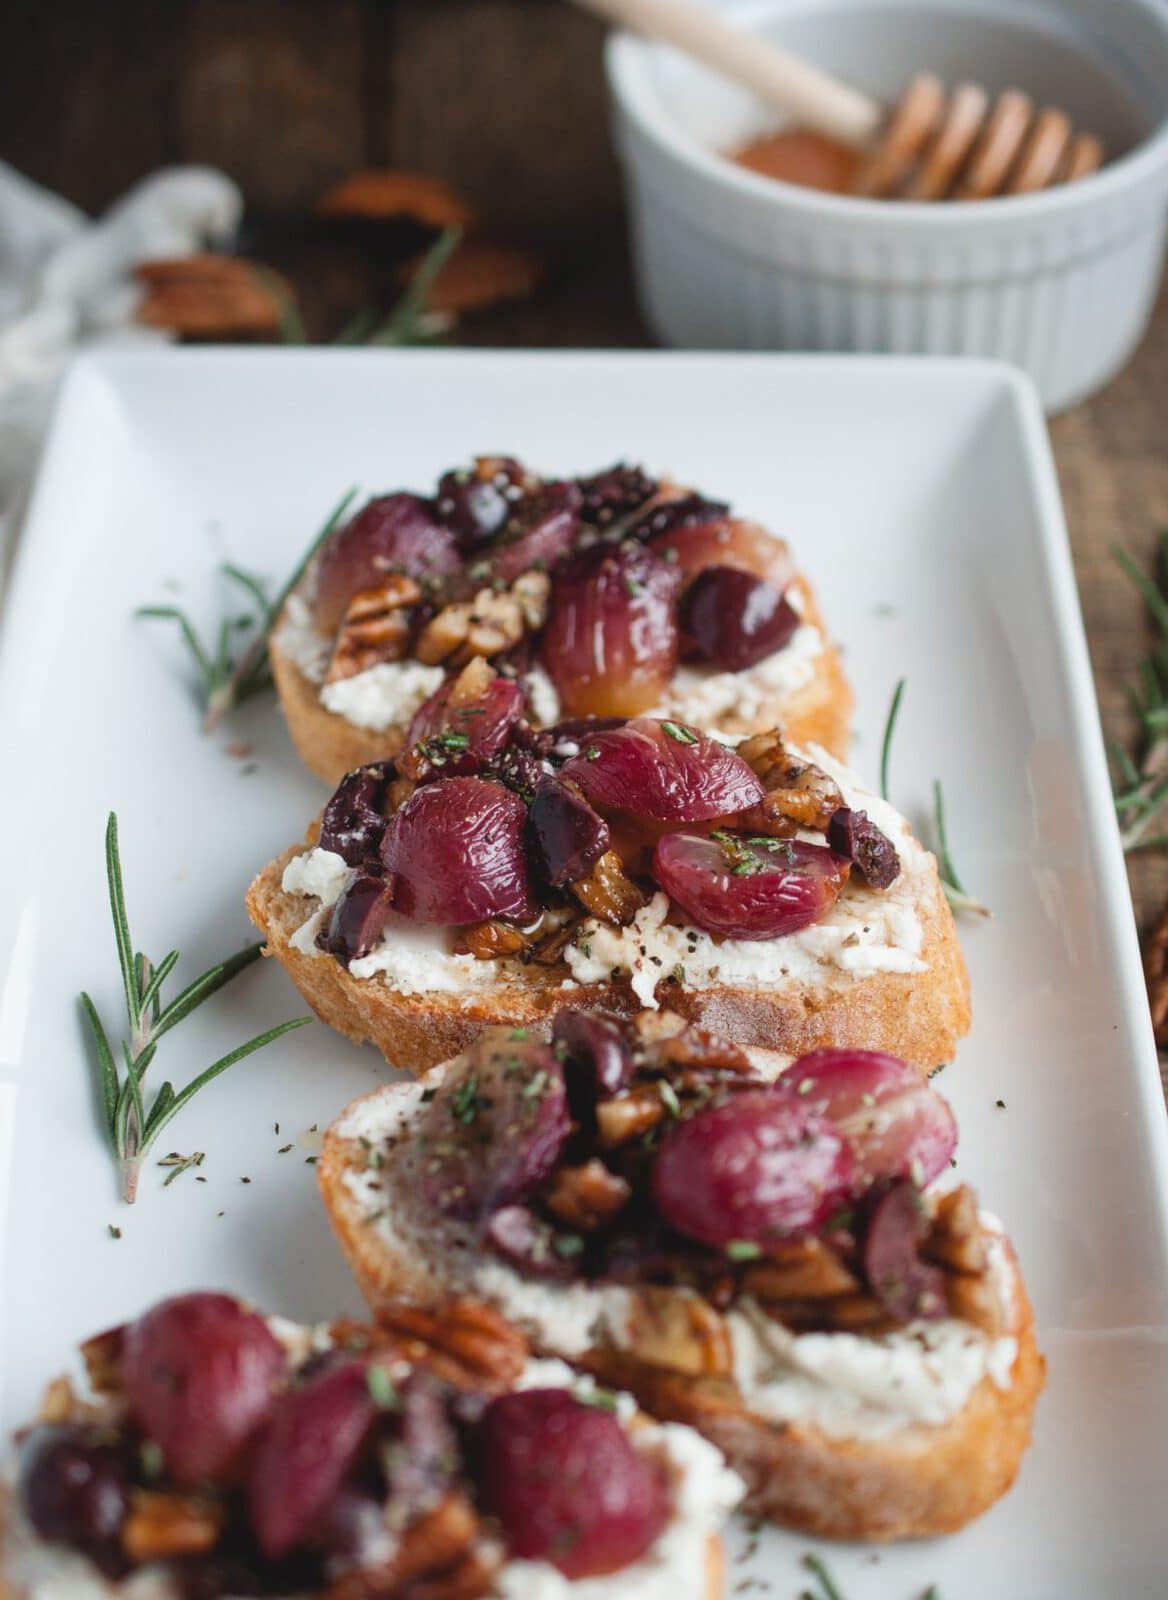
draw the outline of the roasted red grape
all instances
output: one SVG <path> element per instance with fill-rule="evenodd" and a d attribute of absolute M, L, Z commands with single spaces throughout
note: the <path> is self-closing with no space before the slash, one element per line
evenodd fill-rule
<path fill-rule="evenodd" d="M 834 812 L 829 821 L 826 836 L 829 847 L 850 861 L 860 877 L 871 888 L 883 891 L 895 881 L 900 871 L 899 855 L 892 843 L 863 810 L 854 810 L 844 806 Z"/>
<path fill-rule="evenodd" d="M 228 1472 L 246 1441 L 267 1415 L 286 1366 L 284 1353 L 263 1318 L 222 1293 L 189 1293 L 163 1301 L 126 1329 L 121 1365 L 122 1381 L 130 1410 L 145 1434 L 161 1448 L 169 1474 L 184 1485 Z"/>
<path fill-rule="evenodd" d="M 730 566 L 714 566 L 703 571 L 689 586 L 682 608 L 682 628 L 702 658 L 727 671 L 744 671 L 785 646 L 799 626 L 800 617 L 775 584 Z"/>
<path fill-rule="evenodd" d="M 695 924 L 716 935 L 745 940 L 764 940 L 791 934 L 820 920 L 833 905 L 847 877 L 848 864 L 825 847 L 798 840 L 767 839 L 756 841 L 721 833 L 710 837 L 676 832 L 662 837 L 653 852 L 652 874 L 656 881 Z"/>
<path fill-rule="evenodd" d="M 581 739 L 581 753 L 567 761 L 562 775 L 577 782 L 594 804 L 665 823 L 706 820 L 731 815 L 757 804 L 765 794 L 758 778 L 735 752 L 694 729 L 674 721 L 639 717 L 623 726 Z"/>
<path fill-rule="evenodd" d="M 378 864 L 375 869 L 361 868 L 354 872 L 332 909 L 327 927 L 319 934 L 317 942 L 320 948 L 346 964 L 370 953 L 380 939 L 393 910 L 394 885 Z"/>
<path fill-rule="evenodd" d="M 551 571 L 570 551 L 579 531 L 581 494 L 578 487 L 571 483 L 551 483 L 524 498 L 517 506 L 488 554 L 489 575 L 507 585 L 529 570 Z"/>
<path fill-rule="evenodd" d="M 627 542 L 617 545 L 600 542 L 566 560 L 555 574 L 543 639 L 543 661 L 568 716 L 632 716 L 652 708 L 662 700 L 677 665 L 679 646 L 677 605 L 680 583 L 678 572 L 641 544 Z"/>
<path fill-rule="evenodd" d="M 630 514 L 657 492 L 658 483 L 638 467 L 620 464 L 578 481 L 583 496 L 582 513 L 584 520 L 598 527 L 607 527 L 613 522 Z"/>
<path fill-rule="evenodd" d="M 465 1219 L 484 1218 L 489 1212 L 522 1200 L 554 1169 L 571 1129 L 562 1068 L 547 1044 L 528 1038 L 525 1031 L 498 1028 L 482 1035 L 456 1069 L 447 1073 L 434 1098 L 426 1106 L 420 1130 L 426 1157 L 422 1165 L 421 1185 L 428 1204 L 445 1214 Z"/>
<path fill-rule="evenodd" d="M 584 797 L 577 785 L 560 777 L 544 777 L 535 792 L 526 823 L 526 839 L 533 864 L 540 877 L 550 885 L 561 886 L 582 877 L 609 848 L 610 834 L 608 826 Z"/>
<path fill-rule="evenodd" d="M 885 1192 L 878 1194 L 869 1212 L 863 1246 L 863 1267 L 870 1288 L 890 1315 L 900 1320 L 943 1316 L 946 1308 L 944 1276 L 940 1269 L 920 1259 L 919 1246 L 927 1224 L 920 1200 L 910 1181 L 894 1182 Z"/>
<path fill-rule="evenodd" d="M 385 825 L 384 802 L 391 764 L 380 762 L 355 769 L 344 777 L 324 808 L 318 842 L 319 848 L 337 853 L 352 867 L 377 856 Z"/>
<path fill-rule="evenodd" d="M 394 909 L 419 922 L 441 924 L 466 924 L 498 916 L 529 923 L 536 911 L 522 839 L 527 810 L 520 798 L 501 784 L 484 778 L 470 776 L 447 779 L 418 788 L 387 825 L 381 851 L 383 863 L 394 879 Z"/>
<path fill-rule="evenodd" d="M 780 1086 L 802 1104 L 831 1120 L 846 1137 L 856 1158 L 858 1178 L 868 1182 L 882 1178 L 912 1178 L 922 1187 L 946 1169 L 957 1143 L 956 1122 L 948 1103 L 922 1080 L 918 1069 L 898 1058 L 878 1052 L 842 1049 L 820 1049 L 797 1060 L 779 1079 Z"/>
<path fill-rule="evenodd" d="M 630 531 L 632 537 L 651 541 L 690 529 L 716 526 L 727 520 L 729 508 L 726 502 L 711 501 L 691 490 L 658 501 L 637 520 Z"/>
<path fill-rule="evenodd" d="M 738 1240 L 763 1245 L 815 1228 L 830 1218 L 853 1192 L 854 1162 L 850 1148 L 833 1124 L 774 1088 L 744 1090 L 672 1126 L 663 1139 L 651 1173 L 652 1198 L 663 1218 L 681 1233 L 717 1248 Z"/>
<path fill-rule="evenodd" d="M 352 596 L 383 581 L 390 573 L 401 573 L 417 579 L 442 577 L 457 571 L 461 563 L 454 534 L 438 521 L 431 503 L 409 493 L 395 493 L 372 499 L 331 537 L 319 557 L 316 579 L 315 616 L 321 632 L 330 633 L 338 627 Z"/>
<path fill-rule="evenodd" d="M 633 1057 L 619 1023 L 595 1013 L 565 1009 L 558 1012 L 553 1022 L 552 1041 L 569 1079 L 583 1074 L 590 1097 L 594 1100 L 598 1093 L 608 1096 L 614 1095 L 631 1081 L 635 1073 Z"/>
<path fill-rule="evenodd" d="M 298 1545 L 310 1541 L 358 1455 L 378 1411 L 370 1388 L 366 1363 L 354 1359 L 325 1369 L 279 1398 L 252 1454 L 248 1478 L 248 1501 L 251 1522 L 262 1552 L 270 1559 L 279 1559 Z"/>
<path fill-rule="evenodd" d="M 422 753 L 427 764 L 449 774 L 478 772 L 506 743 L 511 729 L 523 714 L 525 703 L 523 692 L 517 682 L 507 677 L 495 676 L 475 699 L 461 700 L 455 692 L 458 679 L 448 677 L 423 704 L 410 722 L 406 741 L 411 746 L 424 746 Z"/>
<path fill-rule="evenodd" d="M 487 1220 L 484 1237 L 489 1246 L 506 1261 L 528 1274 L 551 1279 L 566 1280 L 575 1275 L 572 1259 L 556 1250 L 557 1236 L 549 1223 L 524 1205 L 511 1204 L 492 1212 Z"/>
<path fill-rule="evenodd" d="M 44 1424 L 35 1428 L 23 1445 L 20 1462 L 20 1493 L 26 1514 L 35 1531 L 46 1541 L 65 1544 L 96 1557 L 113 1553 L 129 1505 L 129 1476 L 124 1454 L 111 1440 L 109 1434 L 97 1427 L 80 1424 Z"/>
<path fill-rule="evenodd" d="M 635 1449 L 618 1418 L 608 1411 L 582 1403 L 562 1389 L 528 1390 L 500 1396 L 487 1408 L 481 1427 L 484 1496 L 489 1510 L 499 1519 L 512 1557 L 551 1563 L 572 1580 L 617 1572 L 639 1559 L 657 1541 L 669 1518 L 669 1494 L 664 1469 Z"/>
<path fill-rule="evenodd" d="M 520 463 L 509 457 L 478 457 L 473 468 L 448 471 L 439 481 L 436 499 L 436 509 L 439 517 L 455 534 L 464 550 L 471 551 L 488 541 L 501 530 L 518 501 L 533 483 Z"/>
<path fill-rule="evenodd" d="M 708 568 L 719 566 L 731 567 L 768 580 L 782 590 L 791 581 L 794 571 L 787 545 L 757 524 L 736 518 L 719 516 L 660 533 L 651 539 L 651 548 L 677 566 L 686 582 Z"/>

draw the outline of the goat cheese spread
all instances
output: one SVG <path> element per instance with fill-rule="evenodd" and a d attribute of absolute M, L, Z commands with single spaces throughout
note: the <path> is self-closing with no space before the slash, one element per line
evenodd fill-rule
<path fill-rule="evenodd" d="M 758 1312 L 740 1308 L 726 1314 L 734 1352 L 734 1376 L 748 1410 L 769 1420 L 811 1423 L 836 1438 L 879 1439 L 916 1424 L 941 1425 L 958 1414 L 987 1375 L 1000 1390 L 1009 1390 L 1019 1345 L 1012 1335 L 996 1337 L 959 1318 L 914 1322 L 883 1336 L 816 1332 L 796 1334 Z M 419 1214 L 412 1154 L 408 1149 L 388 1168 L 350 1168 L 343 1181 L 352 1200 L 390 1250 L 407 1252 L 412 1260 L 442 1261 L 435 1281 L 493 1302 L 540 1345 L 572 1360 L 602 1341 L 627 1347 L 634 1291 L 626 1286 L 547 1282 L 523 1277 L 500 1260 L 485 1257 L 473 1234 L 460 1224 Z M 337 1128 L 339 1136 L 379 1146 L 386 1138 L 406 1139 L 423 1105 L 422 1093 L 440 1080 L 440 1068 L 415 1084 L 397 1085 L 357 1101 Z M 999 1221 L 987 1212 L 981 1215 L 989 1240 L 989 1280 L 1007 1323 L 1015 1319 L 1014 1274 Z"/>
<path fill-rule="evenodd" d="M 350 677 L 325 684 L 324 679 L 331 653 L 331 642 L 315 630 L 308 602 L 296 593 L 288 600 L 276 646 L 313 682 L 320 685 L 320 699 L 324 708 L 363 728 L 377 732 L 407 721 L 443 681 L 445 669 L 411 660 L 380 663 Z M 648 715 L 673 717 L 700 727 L 723 718 L 749 724 L 777 697 L 793 694 L 812 680 L 825 642 L 818 627 L 803 621 L 784 647 L 747 670 L 735 673 L 688 663 L 678 667 L 665 700 Z M 538 664 L 524 675 L 532 720 L 546 727 L 561 719 L 561 703 L 552 680 Z M 788 589 L 788 598 L 798 611 L 803 606 L 798 584 Z"/>

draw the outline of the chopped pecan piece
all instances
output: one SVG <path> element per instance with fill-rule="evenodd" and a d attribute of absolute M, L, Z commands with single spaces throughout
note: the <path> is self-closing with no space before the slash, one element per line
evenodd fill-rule
<path fill-rule="evenodd" d="M 525 632 L 524 610 L 518 598 L 510 591 L 498 592 L 486 587 L 475 595 L 468 623 L 467 636 L 461 653 L 468 655 L 492 656 L 510 648 L 519 643 Z"/>
<path fill-rule="evenodd" d="M 778 837 L 792 837 L 801 829 L 825 832 L 834 813 L 845 806 L 844 796 L 836 783 L 822 769 L 789 753 L 777 733 L 769 732 L 749 738 L 737 747 L 738 752 L 761 780 L 767 793 L 763 801 L 737 819 L 735 825 L 741 829 Z"/>
<path fill-rule="evenodd" d="M 766 1308 L 776 1319 L 795 1329 L 816 1329 L 825 1331 L 874 1333 L 894 1326 L 895 1322 L 877 1299 L 863 1292 L 826 1299 L 809 1299 L 771 1304 Z"/>
<path fill-rule="evenodd" d="M 815 1238 L 785 1244 L 777 1249 L 770 1258 L 747 1267 L 742 1279 L 742 1291 L 765 1303 L 807 1299 L 816 1300 L 854 1294 L 861 1288 L 858 1280 L 831 1248 Z"/>
<path fill-rule="evenodd" d="M 423 664 L 433 665 L 443 662 L 465 643 L 469 632 L 473 604 L 467 600 L 448 604 L 427 623 L 415 642 L 414 653 Z"/>
<path fill-rule="evenodd" d="M 411 577 L 392 573 L 382 585 L 359 592 L 351 599 L 342 620 L 325 679 L 329 683 L 354 676 L 379 663 L 403 659 L 407 651 L 410 632 L 410 610 L 422 599 L 422 590 Z"/>
<path fill-rule="evenodd" d="M 204 1554 L 215 1547 L 224 1522 L 224 1506 L 203 1497 L 134 1489 L 129 1512 L 122 1526 L 120 1536 L 123 1552 L 133 1564 Z"/>
<path fill-rule="evenodd" d="M 645 1049 L 645 1065 L 652 1069 L 662 1070 L 673 1074 L 680 1070 L 689 1070 L 696 1073 L 723 1072 L 754 1076 L 755 1068 L 743 1050 L 701 1027 L 691 1025 L 676 1033 L 660 1038 Z"/>
<path fill-rule="evenodd" d="M 600 857 L 585 876 L 570 883 L 570 889 L 590 913 L 604 921 L 617 926 L 625 926 L 631 923 L 645 902 L 642 892 L 626 874 L 620 858 L 615 851 L 609 850 Z"/>
<path fill-rule="evenodd" d="M 728 1375 L 733 1369 L 733 1354 L 729 1331 L 723 1318 L 700 1296 L 657 1286 L 644 1286 L 633 1294 L 628 1326 L 629 1345 L 633 1354 L 648 1364 L 695 1376 L 710 1375 Z"/>
<path fill-rule="evenodd" d="M 599 1101 L 596 1106 L 599 1142 L 603 1148 L 612 1149 L 642 1135 L 662 1121 L 666 1113 L 666 1106 L 656 1085 L 638 1085 L 618 1097 Z"/>
<path fill-rule="evenodd" d="M 408 1595 L 411 1600 L 478 1600 L 489 1593 L 501 1559 L 496 1550 L 484 1540 L 478 1515 L 463 1495 L 452 1492 L 405 1530 L 388 1562 L 374 1569 L 359 1568 L 341 1575 L 324 1590 L 322 1600 L 390 1600 L 391 1596 Z"/>
<path fill-rule="evenodd" d="M 398 1305 L 379 1316 L 378 1331 L 399 1348 L 404 1359 L 428 1368 L 432 1373 L 455 1383 L 483 1382 L 502 1387 L 512 1382 L 523 1369 L 529 1353 L 526 1339 L 489 1306 L 470 1301 L 456 1301 L 434 1314 L 413 1307 Z"/>
<path fill-rule="evenodd" d="M 480 960 L 498 959 L 516 956 L 526 950 L 531 942 L 530 935 L 510 924 L 493 919 L 467 927 L 454 941 L 455 954 L 469 954 Z"/>
<path fill-rule="evenodd" d="M 976 1277 L 958 1273 L 949 1273 L 945 1279 L 945 1296 L 950 1314 L 973 1324 L 992 1336 L 999 1336 L 1010 1331 L 1010 1319 L 986 1273 Z"/>
<path fill-rule="evenodd" d="M 109 1395 L 121 1392 L 121 1360 L 125 1330 L 124 1325 L 119 1325 L 87 1340 L 79 1347 L 90 1387 L 96 1394 Z"/>
<path fill-rule="evenodd" d="M 400 777 L 390 781 L 386 791 L 386 815 L 392 815 L 402 807 L 413 794 L 417 786 L 413 780 L 405 777 Z"/>
<path fill-rule="evenodd" d="M 966 1184 L 941 1197 L 928 1231 L 923 1251 L 931 1260 L 954 1271 L 975 1276 L 985 1272 L 988 1259 L 987 1244 L 979 1217 L 974 1191 Z"/>
<path fill-rule="evenodd" d="M 595 1156 L 580 1166 L 559 1168 L 546 1198 L 546 1206 L 559 1219 L 579 1231 L 592 1232 L 624 1207 L 631 1195 L 630 1184 L 610 1170 Z"/>

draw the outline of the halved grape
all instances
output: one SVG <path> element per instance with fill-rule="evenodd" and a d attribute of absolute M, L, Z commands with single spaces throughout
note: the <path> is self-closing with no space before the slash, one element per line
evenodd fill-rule
<path fill-rule="evenodd" d="M 472 469 L 457 469 L 445 473 L 439 481 L 436 498 L 437 515 L 456 535 L 464 550 L 472 551 L 489 540 L 501 530 L 518 501 L 535 483 L 518 461 L 509 457 L 477 457 Z"/>
<path fill-rule="evenodd" d="M 728 516 L 718 516 L 677 528 L 667 528 L 651 539 L 652 549 L 674 564 L 687 582 L 709 568 L 717 566 L 731 567 L 767 580 L 783 591 L 795 573 L 788 546 L 756 523 Z"/>
<path fill-rule="evenodd" d="M 547 1043 L 528 1038 L 526 1030 L 495 1028 L 483 1034 L 456 1067 L 446 1073 L 434 1098 L 426 1106 L 420 1128 L 419 1149 L 425 1152 L 420 1182 L 426 1203 L 445 1214 L 472 1221 L 525 1198 L 555 1167 L 571 1129 L 563 1071 Z"/>
<path fill-rule="evenodd" d="M 610 847 L 609 827 L 584 797 L 577 785 L 560 777 L 544 777 L 535 791 L 526 826 L 526 838 L 533 865 L 543 880 L 552 886 L 561 886 L 582 877 Z"/>
<path fill-rule="evenodd" d="M 592 802 L 600 807 L 628 811 L 639 817 L 669 823 L 704 820 L 728 816 L 757 804 L 765 794 L 758 778 L 732 749 L 677 721 L 638 717 L 623 726 L 585 738 L 579 755 L 568 760 L 561 772 L 578 783 Z"/>
<path fill-rule="evenodd" d="M 774 1088 L 744 1090 L 672 1126 L 663 1139 L 650 1176 L 653 1197 L 661 1216 L 681 1233 L 717 1248 L 738 1240 L 763 1245 L 816 1228 L 829 1219 L 853 1193 L 854 1163 L 849 1145 L 832 1123 Z"/>
<path fill-rule="evenodd" d="M 356 769 L 343 778 L 324 808 L 318 842 L 319 848 L 337 853 L 351 866 L 356 866 L 377 855 L 385 825 L 384 806 L 387 785 L 392 771 L 392 763 L 378 762 Z"/>
<path fill-rule="evenodd" d="M 589 1097 L 594 1100 L 598 1093 L 611 1097 L 629 1083 L 635 1074 L 634 1060 L 621 1028 L 615 1021 L 597 1014 L 563 1008 L 553 1019 L 552 1042 L 558 1056 L 562 1059 L 568 1080 L 583 1076 Z"/>
<path fill-rule="evenodd" d="M 805 1055 L 791 1065 L 778 1080 L 783 1090 L 813 1111 L 830 1119 L 847 1139 L 856 1158 L 858 1178 L 868 1183 L 881 1178 L 912 1178 L 922 1188 L 945 1170 L 957 1145 L 956 1120 L 946 1100 L 923 1081 L 917 1068 L 899 1058 L 878 1052 L 827 1048 Z"/>
<path fill-rule="evenodd" d="M 113 1554 L 129 1505 L 130 1483 L 125 1451 L 112 1441 L 108 1430 L 85 1424 L 43 1424 L 35 1428 L 22 1445 L 20 1461 L 20 1494 L 27 1518 L 41 1538 L 86 1552 L 96 1558 Z"/>
<path fill-rule="evenodd" d="M 270 1560 L 285 1556 L 298 1545 L 309 1542 L 351 1468 L 378 1413 L 364 1360 L 353 1360 L 330 1366 L 280 1397 L 252 1455 L 248 1477 L 249 1516 L 260 1548 Z"/>
<path fill-rule="evenodd" d="M 346 965 L 369 954 L 381 937 L 394 908 L 394 885 L 379 864 L 373 869 L 363 867 L 354 872 L 332 909 L 327 927 L 318 936 L 317 945 Z"/>
<path fill-rule="evenodd" d="M 536 910 L 522 838 L 527 809 L 519 797 L 501 784 L 484 778 L 469 776 L 444 779 L 419 788 L 388 823 L 381 849 L 382 862 L 394 879 L 394 908 L 419 923 L 464 924 L 499 916 L 529 923 Z"/>
<path fill-rule="evenodd" d="M 690 586 L 682 606 L 682 630 L 703 658 L 727 671 L 743 671 L 785 647 L 800 624 L 800 617 L 775 584 L 730 566 L 714 566 L 701 573 Z"/>
<path fill-rule="evenodd" d="M 458 571 L 461 562 L 454 534 L 437 520 L 432 503 L 410 493 L 396 493 L 374 498 L 332 535 L 319 556 L 316 579 L 315 618 L 320 631 L 331 634 L 339 625 L 349 602 L 356 593 L 379 584 L 391 573 L 402 573 L 417 579 L 442 577 Z"/>
<path fill-rule="evenodd" d="M 653 851 L 652 874 L 659 885 L 695 924 L 714 934 L 744 940 L 766 940 L 793 933 L 820 920 L 834 904 L 847 877 L 848 864 L 825 847 L 796 840 L 767 839 L 759 842 L 722 833 L 709 837 L 678 832 L 661 838 Z"/>
<path fill-rule="evenodd" d="M 483 1497 L 488 1509 L 499 1519 L 512 1557 L 551 1563 L 573 1581 L 617 1572 L 639 1559 L 657 1541 L 669 1518 L 669 1491 L 663 1466 L 636 1450 L 616 1414 L 582 1403 L 563 1389 L 531 1389 L 500 1396 L 487 1408 L 481 1427 Z"/>
<path fill-rule="evenodd" d="M 488 557 L 489 575 L 507 585 L 529 570 L 552 571 L 570 551 L 579 531 L 581 494 L 575 483 L 551 483 L 521 500 L 491 547 Z"/>
<path fill-rule="evenodd" d="M 285 1354 L 262 1318 L 225 1294 L 191 1293 L 164 1300 L 126 1329 L 121 1366 L 122 1383 L 130 1410 L 145 1434 L 161 1448 L 170 1475 L 184 1485 L 229 1472 L 246 1441 L 267 1415 L 286 1368 Z"/>
<path fill-rule="evenodd" d="M 475 699 L 465 700 L 455 694 L 455 704 L 450 704 L 459 679 L 447 678 L 421 706 L 409 724 L 406 743 L 412 747 L 423 745 L 426 764 L 449 774 L 477 772 L 506 745 L 511 729 L 523 714 L 525 703 L 523 691 L 515 680 L 502 676 L 494 676 Z"/>
<path fill-rule="evenodd" d="M 890 1315 L 900 1320 L 941 1317 L 946 1311 L 945 1280 L 939 1268 L 920 1259 L 919 1246 L 925 1230 L 926 1221 L 920 1200 L 912 1184 L 906 1180 L 893 1183 L 884 1193 L 878 1195 L 870 1210 L 863 1245 L 863 1266 L 869 1287 Z"/>
<path fill-rule="evenodd" d="M 712 501 L 692 491 L 686 491 L 658 501 L 635 523 L 630 531 L 632 537 L 649 541 L 691 529 L 715 526 L 727 520 L 729 508 L 726 502 Z"/>
<path fill-rule="evenodd" d="M 677 665 L 679 646 L 677 605 L 680 583 L 679 573 L 642 545 L 627 540 L 620 544 L 598 543 L 562 563 L 554 577 L 542 647 L 544 664 L 568 716 L 633 716 L 661 702 Z"/>

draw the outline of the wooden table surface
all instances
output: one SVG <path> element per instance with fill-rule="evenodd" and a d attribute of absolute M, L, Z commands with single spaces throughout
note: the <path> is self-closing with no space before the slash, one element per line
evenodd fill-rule
<path fill-rule="evenodd" d="M 362 166 L 408 166 L 452 180 L 490 220 L 548 253 L 554 266 L 547 284 L 534 302 L 468 323 L 461 337 L 478 344 L 625 347 L 648 344 L 629 281 L 617 168 L 607 140 L 600 26 L 561 0 L 173 0 L 161 7 L 146 0 L 10 0 L 7 37 L 20 45 L 0 53 L 0 152 L 18 168 L 96 212 L 136 179 L 168 161 L 199 161 L 221 166 L 241 184 L 248 206 L 245 249 L 290 272 L 304 300 L 311 333 L 326 338 L 384 287 L 384 268 L 369 252 L 319 235 L 306 221 L 311 203 L 330 185 Z M 1125 372 L 1096 398 L 1053 422 L 1052 431 L 1106 733 L 1128 744 L 1133 731 L 1125 696 L 1150 635 L 1140 600 L 1110 554 L 1118 541 L 1145 565 L 1168 518 L 1168 293 L 1147 339 Z M 1130 867 L 1138 919 L 1144 929 L 1168 900 L 1167 852 L 1132 858 Z"/>

